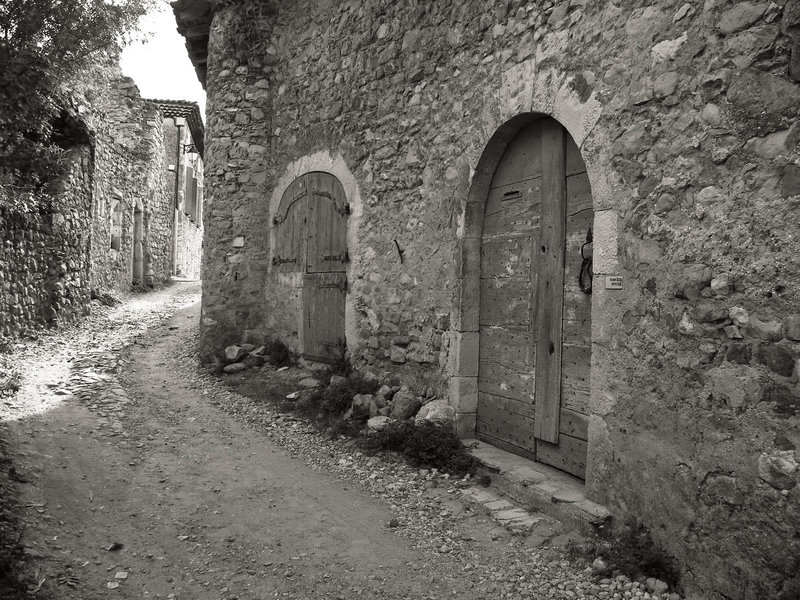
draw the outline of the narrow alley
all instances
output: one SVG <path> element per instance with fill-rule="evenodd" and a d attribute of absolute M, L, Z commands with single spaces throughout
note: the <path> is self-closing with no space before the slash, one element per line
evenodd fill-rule
<path fill-rule="evenodd" d="M 395 457 L 365 457 L 342 440 L 328 440 L 302 421 L 234 393 L 209 374 L 197 369 L 198 284 L 180 283 L 154 294 L 137 296 L 118 307 L 100 309 L 77 328 L 21 348 L 15 367 L 23 379 L 19 394 L 3 406 L 4 428 L 20 483 L 25 525 L 21 541 L 40 588 L 32 597 L 72 599 L 117 598 L 249 599 L 270 598 L 501 598 L 650 597 L 638 584 L 593 579 L 590 569 L 571 565 L 551 546 L 562 544 L 571 536 L 551 529 L 550 535 L 515 535 L 460 498 L 460 482 L 408 467 Z"/>

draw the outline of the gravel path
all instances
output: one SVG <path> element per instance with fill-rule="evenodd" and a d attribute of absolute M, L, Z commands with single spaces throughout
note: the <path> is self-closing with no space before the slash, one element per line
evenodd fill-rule
<path fill-rule="evenodd" d="M 568 538 L 556 527 L 550 535 L 514 535 L 460 496 L 468 482 L 407 466 L 395 457 L 366 457 L 345 440 L 327 438 L 302 421 L 274 411 L 270 404 L 243 397 L 197 366 L 198 285 L 181 284 L 160 292 L 135 297 L 119 307 L 98 309 L 82 326 L 18 347 L 12 364 L 22 376 L 21 392 L 0 409 L 10 431 L 15 464 L 22 475 L 27 528 L 23 538 L 29 566 L 41 586 L 35 597 L 90 600 L 94 598 L 170 598 L 239 600 L 269 598 L 656 598 L 625 578 L 596 581 L 590 568 L 565 561 L 557 545 Z"/>

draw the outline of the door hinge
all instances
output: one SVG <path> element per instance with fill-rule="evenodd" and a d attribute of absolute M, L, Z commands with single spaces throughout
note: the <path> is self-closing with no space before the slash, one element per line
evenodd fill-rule
<path fill-rule="evenodd" d="M 278 256 L 274 256 L 272 260 L 272 264 L 275 265 L 280 265 L 286 263 L 296 263 L 298 259 L 294 258 L 286 258 Z"/>
<path fill-rule="evenodd" d="M 341 253 L 337 255 L 323 255 L 322 262 L 331 261 L 329 262 L 334 262 L 349 263 L 350 259 L 349 258 L 349 252 L 346 250 Z"/>

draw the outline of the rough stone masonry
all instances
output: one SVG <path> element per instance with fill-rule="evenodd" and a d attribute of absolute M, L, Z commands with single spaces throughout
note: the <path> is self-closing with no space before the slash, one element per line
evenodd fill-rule
<path fill-rule="evenodd" d="M 350 0 L 214 2 L 179 0 L 174 9 L 208 93 L 205 240 L 202 342 L 208 360 L 232 342 L 280 338 L 297 352 L 306 353 L 316 308 L 308 303 L 308 271 L 286 252 L 288 220 L 318 172 L 335 177 L 329 215 L 346 230 L 346 250 L 324 256 L 323 271 L 338 259 L 347 264 L 328 286 L 343 285 L 344 341 L 351 360 L 360 367 L 396 373 L 451 399 L 462 435 L 473 435 L 480 421 L 483 354 L 489 350 L 480 330 L 487 306 L 481 286 L 488 254 L 482 231 L 491 181 L 516 135 L 541 116 L 563 125 L 583 161 L 590 184 L 594 252 L 585 479 L 590 495 L 610 508 L 618 521 L 635 517 L 684 565 L 686 587 L 694 597 L 774 598 L 800 570 L 800 428 L 800 243 L 797 226 L 800 209 L 800 2 L 703 2 L 526 2 L 519 0 Z"/>

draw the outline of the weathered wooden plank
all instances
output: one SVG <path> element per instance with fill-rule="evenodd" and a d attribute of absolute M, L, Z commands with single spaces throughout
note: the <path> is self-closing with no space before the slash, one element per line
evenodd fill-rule
<path fill-rule="evenodd" d="M 561 390 L 562 408 L 566 408 L 582 414 L 588 414 L 591 372 L 591 346 L 585 345 L 562 344 L 562 367 Z"/>
<path fill-rule="evenodd" d="M 488 435 L 518 447 L 533 450 L 535 446 L 533 419 L 506 411 L 502 405 L 498 405 L 499 398 L 479 392 L 479 399 L 476 417 L 476 429 L 478 433 Z"/>
<path fill-rule="evenodd" d="M 573 437 L 584 441 L 588 439 L 588 416 L 584 414 L 578 413 L 568 409 L 562 408 L 561 413 L 559 430 L 561 434 Z"/>
<path fill-rule="evenodd" d="M 483 237 L 512 232 L 527 232 L 532 228 L 538 226 L 540 213 L 541 193 L 541 178 L 537 178 L 511 183 L 492 190 L 489 193 L 484 215 L 483 232 Z"/>
<path fill-rule="evenodd" d="M 345 272 L 347 247 L 346 232 L 346 215 L 339 211 L 345 202 L 341 186 L 336 178 L 328 173 L 312 172 L 305 176 L 308 180 L 308 249 L 307 272 Z"/>
<path fill-rule="evenodd" d="M 567 201 L 567 209 L 566 213 L 568 217 L 584 210 L 593 210 L 593 205 L 590 182 L 586 172 L 566 177 Z"/>
<path fill-rule="evenodd" d="M 535 409 L 533 402 L 533 387 L 532 384 L 525 399 L 510 398 L 502 395 L 498 395 L 487 392 L 478 391 L 485 395 L 485 400 L 498 410 L 508 413 L 511 415 L 517 415 L 526 418 L 533 422 Z"/>
<path fill-rule="evenodd" d="M 517 330 L 529 330 L 530 309 L 532 294 L 529 281 L 525 279 L 507 279 L 481 279 L 481 302 L 479 319 L 481 326 L 497 326 Z"/>
<path fill-rule="evenodd" d="M 558 443 L 560 408 L 561 367 L 561 340 L 564 274 L 565 219 L 566 203 L 565 160 L 565 137 L 563 128 L 555 121 L 548 119 L 542 123 L 542 224 L 537 266 L 537 308 L 535 314 L 535 324 L 538 337 L 536 348 L 536 405 L 535 432 L 536 438 L 554 443 Z"/>
<path fill-rule="evenodd" d="M 535 450 L 532 448 L 524 448 L 510 443 L 505 440 L 490 435 L 481 431 L 481 424 L 479 421 L 476 425 L 476 435 L 477 439 L 488 443 L 500 449 L 532 460 L 536 460 Z"/>
<path fill-rule="evenodd" d="M 488 278 L 503 278 L 508 277 L 520 279 L 529 279 L 531 270 L 531 237 L 529 233 L 500 235 L 483 240 L 481 248 L 482 276 Z"/>
<path fill-rule="evenodd" d="M 537 440 L 536 447 L 537 460 L 585 480 L 587 449 L 587 441 L 561 434 L 556 445 L 543 440 Z"/>
<path fill-rule="evenodd" d="M 346 275 L 342 273 L 311 273 L 304 276 L 304 325 L 303 352 L 304 356 L 316 360 L 331 362 L 339 358 L 345 337 L 344 327 L 346 286 Z"/>
<path fill-rule="evenodd" d="M 506 150 L 497 168 L 490 187 L 495 188 L 509 183 L 540 176 L 541 172 L 541 146 L 537 143 L 542 121 L 537 121 L 523 128 L 512 140 Z"/>
<path fill-rule="evenodd" d="M 277 215 L 277 221 L 274 225 L 275 245 L 273 256 L 273 268 L 279 272 L 303 272 L 306 258 L 306 229 L 305 225 L 307 201 L 304 187 L 301 182 L 296 180 L 286 190 L 281 201 Z"/>
<path fill-rule="evenodd" d="M 479 340 L 480 346 L 480 360 L 499 364 L 522 373 L 528 372 L 531 368 L 534 350 L 532 333 L 528 331 L 512 330 L 494 326 L 481 327 Z"/>
<path fill-rule="evenodd" d="M 481 360 L 479 364 L 479 370 L 478 387 L 479 391 L 501 397 L 513 399 L 522 402 L 526 402 L 533 406 L 534 374 L 530 372 L 519 371 L 505 364 Z"/>

